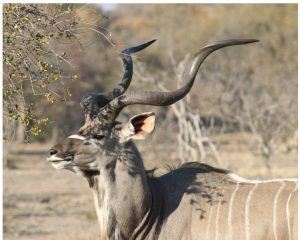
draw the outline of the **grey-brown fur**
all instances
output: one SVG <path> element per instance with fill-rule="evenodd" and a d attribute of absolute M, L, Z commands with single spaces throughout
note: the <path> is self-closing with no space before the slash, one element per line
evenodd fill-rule
<path fill-rule="evenodd" d="M 48 160 L 56 169 L 68 169 L 87 179 L 94 196 L 100 231 L 100 240 L 159 239 L 186 240 L 201 239 L 281 239 L 297 239 L 297 182 L 292 180 L 254 181 L 243 179 L 225 170 L 198 163 L 188 163 L 161 176 L 157 177 L 152 173 L 145 170 L 142 159 L 132 139 L 144 139 L 154 130 L 155 120 L 155 114 L 150 112 L 140 114 L 131 118 L 128 123 L 124 124 L 114 121 L 118 114 L 125 106 L 138 103 L 148 105 L 166 105 L 174 103 L 184 97 L 191 88 L 199 68 L 204 59 L 213 51 L 222 47 L 253 42 L 256 40 L 228 40 L 204 47 L 195 55 L 187 69 L 188 83 L 177 91 L 160 93 L 150 92 L 123 95 L 128 85 L 124 85 L 120 92 L 110 101 L 108 96 L 103 104 L 99 103 L 99 95 L 85 98 L 83 106 L 86 118 L 86 124 L 74 135 L 70 136 L 53 147 L 49 152 Z M 127 57 L 127 61 L 123 59 L 125 68 L 129 66 L 131 59 Z M 130 83 L 131 74 L 127 75 L 125 84 Z"/>
<path fill-rule="evenodd" d="M 244 182 L 239 183 L 229 176 L 229 171 L 218 169 L 199 163 L 188 163 L 160 177 L 148 177 L 140 158 L 132 141 L 123 146 L 124 155 L 115 156 L 114 160 L 100 169 L 100 175 L 92 169 L 86 170 L 83 166 L 82 171 L 91 183 L 92 190 L 98 194 L 99 205 L 96 207 L 102 207 L 103 195 L 105 191 L 113 191 L 109 195 L 109 203 L 107 207 L 109 209 L 106 232 L 101 232 L 101 239 L 206 239 L 207 235 L 212 239 L 216 239 L 217 231 L 220 239 L 226 239 L 229 235 L 228 214 L 230 199 L 238 183 L 240 188 L 236 195 L 232 225 L 232 239 L 246 239 L 245 208 L 249 193 L 255 184 Z M 250 223 L 254 226 L 250 230 L 252 235 L 251 239 L 274 239 L 273 222 L 273 214 L 274 198 L 282 182 L 275 182 L 259 183 L 255 195 L 250 213 Z M 278 218 L 278 239 L 288 239 L 287 226 L 286 203 L 289 195 L 295 188 L 297 183 L 293 181 L 282 181 L 286 185 L 280 195 L 281 199 L 277 210 L 281 217 Z M 296 199 L 298 193 L 294 192 L 290 201 L 290 217 L 291 239 L 296 239 L 297 204 Z M 260 226 L 256 222 L 266 225 L 259 232 Z M 219 217 L 218 224 L 216 218 L 219 205 Z M 115 237 L 115 232 L 119 233 L 119 238 Z M 207 224 L 210 217 L 210 225 Z"/>

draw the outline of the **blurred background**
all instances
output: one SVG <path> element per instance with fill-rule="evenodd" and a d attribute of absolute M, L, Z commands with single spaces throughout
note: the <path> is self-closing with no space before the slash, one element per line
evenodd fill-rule
<path fill-rule="evenodd" d="M 190 161 L 198 161 L 230 170 L 244 177 L 265 179 L 284 177 L 297 177 L 297 68 L 298 34 L 297 4 L 81 4 L 3 4 L 3 88 L 4 186 L 4 239 L 94 239 L 98 233 L 96 216 L 94 212 L 92 196 L 84 179 L 64 170 L 56 171 L 45 161 L 47 152 L 50 147 L 67 136 L 77 131 L 84 123 L 83 112 L 79 105 L 82 96 L 88 92 L 108 91 L 122 79 L 123 67 L 118 55 L 123 48 L 156 39 L 156 43 L 134 56 L 134 74 L 132 83 L 128 91 L 151 90 L 173 90 L 185 83 L 182 74 L 192 54 L 207 44 L 226 39 L 239 38 L 259 38 L 259 43 L 231 47 L 217 51 L 207 58 L 201 68 L 190 94 L 183 100 L 169 107 L 131 106 L 125 109 L 118 119 L 125 122 L 133 115 L 141 112 L 154 111 L 157 117 L 156 129 L 153 135 L 146 140 L 137 143 L 144 159 L 146 168 L 158 168 Z"/>

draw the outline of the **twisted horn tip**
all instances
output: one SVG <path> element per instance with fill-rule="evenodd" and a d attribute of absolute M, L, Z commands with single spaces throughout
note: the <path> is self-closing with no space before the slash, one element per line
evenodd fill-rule
<path fill-rule="evenodd" d="M 210 44 L 202 48 L 206 48 L 212 46 L 226 46 L 239 45 L 248 44 L 256 42 L 260 42 L 259 41 L 258 39 L 226 39 L 228 40 L 218 41 L 213 44 Z"/>
<path fill-rule="evenodd" d="M 156 41 L 156 39 L 154 39 L 150 41 L 137 46 L 126 48 L 122 50 L 122 53 L 125 54 L 129 54 L 137 52 L 142 50 L 150 45 Z"/>

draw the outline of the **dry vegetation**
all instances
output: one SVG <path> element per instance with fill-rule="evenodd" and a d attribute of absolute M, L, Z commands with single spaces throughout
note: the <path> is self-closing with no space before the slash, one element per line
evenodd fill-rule
<path fill-rule="evenodd" d="M 70 172 L 54 170 L 45 160 L 47 151 L 52 144 L 77 130 L 82 125 L 83 115 L 78 103 L 85 92 L 95 89 L 107 90 L 119 80 L 122 72 L 121 64 L 117 59 L 118 50 L 122 48 L 122 44 L 130 45 L 157 38 L 158 42 L 134 58 L 135 64 L 135 71 L 131 89 L 149 88 L 154 89 L 174 89 L 181 84 L 180 78 L 183 59 L 188 59 L 188 55 L 207 43 L 229 38 L 258 38 L 261 43 L 221 50 L 209 57 L 203 65 L 195 85 L 188 97 L 172 107 L 162 108 L 139 106 L 130 106 L 119 119 L 124 120 L 138 112 L 147 111 L 155 111 L 157 116 L 157 127 L 152 137 L 146 141 L 137 143 L 141 151 L 148 169 L 195 159 L 220 167 L 227 168 L 244 177 L 253 178 L 297 177 L 297 5 L 197 5 L 185 5 L 181 4 L 163 5 L 120 5 L 112 12 L 104 13 L 99 9 L 92 6 L 82 6 L 74 13 L 79 24 L 85 31 L 78 32 L 83 48 L 70 44 L 50 45 L 56 49 L 63 49 L 76 67 L 77 80 L 69 84 L 72 94 L 70 101 L 62 102 L 56 99 L 52 105 L 46 98 L 34 102 L 35 116 L 50 119 L 40 136 L 31 137 L 32 144 L 24 144 L 24 125 L 19 121 L 5 121 L 4 129 L 7 137 L 4 147 L 6 165 L 4 171 L 4 239 L 95 239 L 98 229 L 92 198 L 87 182 Z M 23 97 L 31 99 L 32 93 L 29 88 L 24 88 Z M 48 85 L 53 92 L 60 89 L 61 85 Z M 87 32 L 87 28 L 95 29 Z"/>

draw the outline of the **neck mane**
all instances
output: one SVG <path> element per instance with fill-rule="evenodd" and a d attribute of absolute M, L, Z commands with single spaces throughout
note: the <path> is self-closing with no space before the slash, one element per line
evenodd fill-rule
<path fill-rule="evenodd" d="M 117 240 L 128 239 L 144 230 L 140 229 L 144 224 L 152 213 L 151 213 L 153 198 L 152 200 L 153 190 L 150 186 L 149 180 L 145 171 L 141 157 L 135 146 L 132 142 L 130 142 L 124 146 L 116 158 L 113 163 L 103 167 L 98 174 L 94 174 L 87 177 L 94 196 L 94 201 L 100 229 L 100 240 L 114 239 Z"/>
<path fill-rule="evenodd" d="M 115 219 L 116 217 L 109 203 L 109 198 L 108 193 L 103 187 L 99 187 L 99 176 L 93 176 L 93 184 L 91 187 L 94 199 L 94 202 L 97 215 L 100 232 L 100 240 L 105 240 L 114 239 L 119 240 L 123 239 L 122 237 L 119 229 L 115 223 Z"/>

